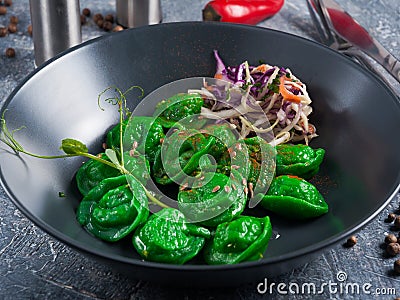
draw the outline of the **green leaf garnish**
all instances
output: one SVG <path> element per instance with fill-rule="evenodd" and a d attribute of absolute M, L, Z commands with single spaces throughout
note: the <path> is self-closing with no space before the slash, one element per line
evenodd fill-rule
<path fill-rule="evenodd" d="M 121 165 L 118 160 L 116 153 L 113 149 L 107 149 L 106 148 L 105 153 L 112 163 L 113 163 L 118 166 L 120 166 Z"/>
<path fill-rule="evenodd" d="M 77 154 L 88 153 L 88 149 L 86 145 L 79 141 L 74 139 L 68 138 L 64 139 L 63 138 L 62 143 L 60 149 L 64 151 L 67 154 L 72 154 L 76 155 Z"/>

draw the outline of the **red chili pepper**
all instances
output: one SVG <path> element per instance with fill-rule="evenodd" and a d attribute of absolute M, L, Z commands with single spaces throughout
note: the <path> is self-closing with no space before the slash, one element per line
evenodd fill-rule
<path fill-rule="evenodd" d="M 237 23 L 252 25 L 259 23 L 265 19 L 274 15 L 280 10 L 284 3 L 284 0 L 213 0 L 208 2 L 203 10 L 203 21 L 215 21 Z"/>

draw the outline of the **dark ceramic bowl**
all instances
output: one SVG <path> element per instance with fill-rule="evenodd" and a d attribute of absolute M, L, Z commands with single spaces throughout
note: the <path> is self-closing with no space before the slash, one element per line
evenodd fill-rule
<path fill-rule="evenodd" d="M 14 135 L 31 152 L 43 154 L 60 154 L 59 146 L 62 139 L 69 137 L 81 140 L 89 146 L 91 152 L 99 152 L 107 129 L 118 121 L 118 114 L 115 109 L 100 110 L 97 103 L 99 92 L 114 84 L 123 90 L 133 85 L 140 85 L 147 94 L 166 83 L 188 77 L 214 75 L 215 65 L 212 51 L 216 48 L 229 66 L 247 60 L 253 65 L 263 60 L 271 64 L 289 68 L 306 83 L 313 102 L 312 122 L 316 125 L 320 136 L 312 141 L 312 146 L 326 148 L 326 156 L 317 183 L 330 207 L 330 212 L 324 216 L 308 222 L 287 221 L 271 215 L 273 227 L 281 236 L 271 241 L 263 260 L 235 265 L 213 266 L 190 264 L 182 266 L 144 262 L 134 251 L 129 240 L 114 244 L 103 242 L 86 233 L 75 220 L 75 211 L 81 198 L 74 182 L 74 174 L 82 162 L 82 158 L 51 160 L 42 160 L 23 155 L 17 156 L 2 145 L 0 151 L 1 181 L 12 201 L 35 224 L 59 240 L 81 252 L 111 265 L 117 270 L 137 278 L 175 284 L 218 285 L 237 284 L 279 274 L 301 264 L 349 236 L 373 219 L 388 203 L 399 187 L 400 154 L 400 139 L 394 138 L 392 130 L 400 128 L 400 110 L 399 99 L 385 87 L 380 80 L 347 58 L 319 44 L 296 36 L 261 28 L 227 24 L 199 23 L 165 24 L 139 28 L 108 35 L 83 44 L 63 54 L 33 72 L 11 95 L 2 109 L 10 129 L 26 126 Z M 65 193 L 66 197 L 59 197 L 59 192 Z"/>

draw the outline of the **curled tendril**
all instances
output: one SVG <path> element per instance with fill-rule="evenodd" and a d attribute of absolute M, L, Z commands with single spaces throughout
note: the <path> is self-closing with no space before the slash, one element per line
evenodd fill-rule
<path fill-rule="evenodd" d="M 135 85 L 130 87 L 124 92 L 122 92 L 122 90 L 115 86 L 111 86 L 102 91 L 98 96 L 98 104 L 99 108 L 103 111 L 105 110 L 101 105 L 101 99 L 106 92 L 113 90 L 117 95 L 117 96 L 105 98 L 104 101 L 112 105 L 118 105 L 121 109 L 122 107 L 124 108 L 124 112 L 126 115 L 129 114 L 129 109 L 127 106 L 127 101 L 126 96 L 131 90 L 136 89 L 140 90 L 141 94 L 138 98 L 142 98 L 144 95 L 144 91 L 142 87 L 138 86 Z"/>

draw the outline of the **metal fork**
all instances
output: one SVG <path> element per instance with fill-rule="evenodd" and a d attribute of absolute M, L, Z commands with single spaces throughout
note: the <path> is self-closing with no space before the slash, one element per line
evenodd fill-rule
<path fill-rule="evenodd" d="M 340 51 L 348 50 L 347 49 L 352 46 L 352 45 L 339 36 L 335 33 L 331 31 L 327 21 L 321 7 L 320 0 L 306 0 L 308 9 L 314 24 L 317 30 L 322 43 L 328 46 L 333 49 Z"/>
<path fill-rule="evenodd" d="M 352 44 L 342 38 L 332 31 L 329 26 L 325 16 L 322 10 L 321 5 L 319 0 L 306 0 L 308 9 L 314 24 L 318 32 L 321 42 L 331 48 L 349 56 L 365 67 L 369 67 L 368 66 L 365 61 L 367 57 L 363 57 L 362 52 L 352 46 Z"/>
<path fill-rule="evenodd" d="M 359 50 L 350 43 L 339 36 L 336 33 L 332 32 L 330 28 L 323 12 L 321 6 L 320 0 L 306 0 L 307 6 L 312 20 L 320 38 L 321 42 L 325 45 L 341 53 L 346 55 L 351 58 L 370 71 L 376 75 L 394 92 L 391 85 L 388 81 L 374 65 L 369 61 L 367 57 L 363 52 Z"/>

